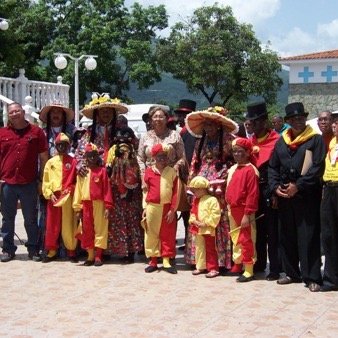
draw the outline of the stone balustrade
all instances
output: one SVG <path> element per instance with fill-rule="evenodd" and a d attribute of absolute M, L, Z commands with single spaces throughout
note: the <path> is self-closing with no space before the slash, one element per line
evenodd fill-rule
<path fill-rule="evenodd" d="M 15 78 L 0 77 L 0 109 L 1 107 L 6 114 L 5 104 L 7 103 L 5 99 L 1 99 L 1 97 L 17 102 L 23 105 L 26 103 L 24 99 L 28 96 L 31 96 L 30 104 L 36 111 L 40 111 L 42 107 L 43 107 L 54 102 L 58 102 L 67 107 L 69 107 L 69 85 L 63 84 L 61 75 L 57 77 L 57 83 L 46 82 L 29 80 L 25 75 L 25 69 L 19 69 L 19 77 Z M 5 121 L 6 119 L 5 113 L 3 117 Z"/>

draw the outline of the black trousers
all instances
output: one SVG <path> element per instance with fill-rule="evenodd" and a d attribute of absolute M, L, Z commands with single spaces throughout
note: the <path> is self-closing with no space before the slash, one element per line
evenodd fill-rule
<path fill-rule="evenodd" d="M 324 270 L 323 283 L 329 286 L 334 286 L 338 287 L 338 186 L 324 186 L 323 191 L 323 197 L 321 205 L 321 219 L 322 241 L 322 245 L 325 257 L 325 265 Z"/>
<path fill-rule="evenodd" d="M 259 208 L 256 214 L 256 218 L 263 214 L 264 216 L 256 220 L 256 248 L 257 260 L 255 264 L 255 271 L 263 271 L 266 269 L 267 259 L 267 255 L 269 258 L 270 268 L 270 272 L 277 273 L 281 272 L 281 262 L 279 252 L 279 231 L 278 212 L 276 209 L 272 209 L 268 204 L 261 188 L 260 191 Z"/>
<path fill-rule="evenodd" d="M 287 276 L 297 279 L 303 279 L 304 283 L 315 282 L 321 285 L 322 279 L 320 269 L 321 265 L 320 242 L 320 211 L 321 191 L 320 187 L 301 194 L 297 193 L 295 197 L 289 199 L 285 198 L 279 198 L 279 212 L 281 224 L 280 235 L 280 249 L 283 269 Z"/>

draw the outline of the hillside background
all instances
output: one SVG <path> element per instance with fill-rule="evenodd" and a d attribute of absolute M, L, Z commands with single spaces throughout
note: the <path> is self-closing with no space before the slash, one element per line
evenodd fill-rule
<path fill-rule="evenodd" d="M 162 81 L 153 85 L 149 89 L 143 90 L 138 90 L 135 84 L 131 84 L 131 89 L 127 92 L 127 96 L 131 99 L 133 104 L 148 103 L 159 103 L 166 104 L 172 107 L 176 107 L 180 99 L 189 99 L 197 101 L 197 109 L 202 109 L 208 107 L 208 102 L 203 95 L 194 95 L 189 93 L 184 82 L 175 79 L 169 74 L 162 74 Z M 278 101 L 277 103 L 282 111 L 288 102 L 288 78 L 289 72 L 285 70 L 282 70 L 279 75 L 283 79 L 283 84 L 278 93 Z"/>

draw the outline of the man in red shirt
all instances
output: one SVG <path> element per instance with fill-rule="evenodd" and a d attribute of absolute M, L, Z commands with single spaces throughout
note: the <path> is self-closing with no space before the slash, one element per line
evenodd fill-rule
<path fill-rule="evenodd" d="M 25 120 L 25 113 L 22 107 L 19 103 L 14 102 L 8 105 L 8 126 L 0 129 L 0 178 L 3 182 L 1 191 L 2 209 L 2 226 L 1 231 L 3 238 L 3 254 L 1 258 L 1 262 L 7 262 L 13 259 L 17 248 L 14 243 L 15 219 L 18 200 L 20 200 L 24 219 L 24 224 L 27 234 L 27 240 L 26 245 L 29 258 L 32 259 L 37 253 L 38 230 L 37 219 L 37 208 L 38 182 L 41 182 L 44 166 L 48 158 L 48 148 L 45 136 L 41 128 L 31 124 Z"/>

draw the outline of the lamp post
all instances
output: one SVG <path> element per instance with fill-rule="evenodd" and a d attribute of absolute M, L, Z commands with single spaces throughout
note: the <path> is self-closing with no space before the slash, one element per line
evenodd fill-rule
<path fill-rule="evenodd" d="M 3 30 L 4 31 L 8 29 L 9 25 L 8 20 L 9 22 L 9 20 L 2 18 L 0 18 L 0 30 Z"/>
<path fill-rule="evenodd" d="M 55 66 L 59 69 L 65 69 L 67 66 L 67 61 L 66 57 L 67 57 L 74 61 L 75 65 L 74 69 L 75 69 L 74 77 L 75 81 L 74 89 L 75 93 L 75 98 L 74 102 L 75 106 L 75 126 L 78 127 L 79 125 L 79 61 L 84 58 L 87 58 L 85 62 L 85 67 L 89 70 L 94 70 L 97 65 L 95 58 L 99 57 L 96 55 L 82 55 L 79 57 L 74 57 L 69 54 L 65 53 L 55 53 L 56 57 L 54 61 Z"/>

